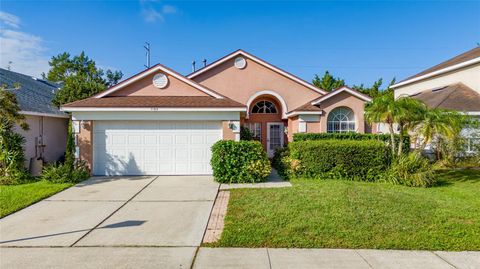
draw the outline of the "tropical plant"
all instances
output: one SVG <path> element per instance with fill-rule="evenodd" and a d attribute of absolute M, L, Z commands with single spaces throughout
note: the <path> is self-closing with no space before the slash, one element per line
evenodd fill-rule
<path fill-rule="evenodd" d="M 66 144 L 65 160 L 64 163 L 53 163 L 48 165 L 43 169 L 41 177 L 44 180 L 50 181 L 56 183 L 64 183 L 68 182 L 75 183 L 82 181 L 90 177 L 90 173 L 87 164 L 83 161 L 79 161 L 75 160 L 75 153 L 74 137 L 71 120 L 68 126 L 67 146 Z"/>
<path fill-rule="evenodd" d="M 427 109 L 426 105 L 421 101 L 408 97 L 402 97 L 395 99 L 392 95 L 386 94 L 374 99 L 365 106 L 365 117 L 369 123 L 384 123 L 388 125 L 391 140 L 390 144 L 392 153 L 394 156 L 398 156 L 402 154 L 403 140 L 400 140 L 397 146 L 394 135 L 396 127 L 400 136 L 405 136 L 417 125 L 422 122 L 424 114 L 426 113 Z"/>
<path fill-rule="evenodd" d="M 434 170 L 428 159 L 424 157 L 417 151 L 411 153 L 400 156 L 394 160 L 389 170 L 384 174 L 384 180 L 391 183 L 396 184 L 404 185 L 414 187 L 429 187 L 433 186 L 436 182 Z"/>
<path fill-rule="evenodd" d="M 14 131 L 15 125 L 19 126 L 22 130 L 28 130 L 29 126 L 25 121 L 25 116 L 19 113 L 21 111 L 15 95 L 11 90 L 7 90 L 5 85 L 0 87 L 0 176 L 2 183 L 16 183 L 28 177 L 24 167 L 24 154 L 22 146 L 25 142 L 24 137 Z"/>
<path fill-rule="evenodd" d="M 389 129 L 390 139 L 390 145 L 393 156 L 396 152 L 396 145 L 394 128 L 396 108 L 395 107 L 395 98 L 391 95 L 384 95 L 377 98 L 375 98 L 370 102 L 366 104 L 365 109 L 365 119 L 370 123 L 386 123 Z"/>
<path fill-rule="evenodd" d="M 459 135 L 466 123 L 468 118 L 456 111 L 437 108 L 427 108 L 423 115 L 422 119 L 413 128 L 415 133 L 421 140 L 420 150 L 424 150 L 427 145 L 432 143 L 435 140 L 440 141 L 441 139 L 452 140 Z"/>

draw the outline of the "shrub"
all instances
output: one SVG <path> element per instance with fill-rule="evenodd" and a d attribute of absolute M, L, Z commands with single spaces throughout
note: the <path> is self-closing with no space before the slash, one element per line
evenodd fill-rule
<path fill-rule="evenodd" d="M 388 168 L 391 161 L 391 153 L 384 143 L 378 141 L 330 140 L 320 140 L 316 141 L 300 141 L 289 143 L 290 156 L 292 160 L 290 168 L 294 175 L 315 178 L 340 178 L 352 180 L 374 181 L 381 177 Z"/>
<path fill-rule="evenodd" d="M 222 140 L 215 143 L 212 147 L 212 156 L 211 163 L 215 180 L 221 183 L 252 183 L 265 181 L 271 171 L 270 163 L 261 143 L 257 141 L 224 141 Z"/>
<path fill-rule="evenodd" d="M 249 140 L 254 140 L 253 135 L 253 133 L 247 128 L 243 126 L 241 126 L 240 131 L 240 139 L 242 140 L 246 140 L 251 141 Z"/>
<path fill-rule="evenodd" d="M 31 180 L 31 176 L 29 175 L 27 171 L 24 167 L 24 152 L 22 147 L 25 142 L 25 138 L 21 135 L 13 131 L 13 127 L 8 124 L 4 124 L 0 130 L 0 184 L 19 184 Z"/>
<path fill-rule="evenodd" d="M 405 154 L 400 156 L 394 160 L 390 168 L 385 175 L 385 181 L 397 184 L 415 187 L 430 187 L 434 185 L 436 181 L 433 168 L 428 159 L 427 159 L 417 152 L 414 152 L 409 154 Z"/>
<path fill-rule="evenodd" d="M 70 164 L 66 163 L 53 163 L 45 166 L 42 172 L 41 179 L 49 181 L 55 183 L 77 183 L 87 179 L 91 176 L 88 167 L 84 161 L 80 161 L 74 164 L 73 165 L 73 169 Z"/>
<path fill-rule="evenodd" d="M 376 140 L 384 142 L 388 146 L 390 146 L 390 140 L 391 142 L 390 134 L 366 134 L 351 132 L 345 133 L 298 133 L 294 134 L 293 139 L 295 141 L 321 140 L 329 140 L 333 139 L 344 140 Z M 403 139 L 403 149 L 402 149 L 404 153 L 408 153 L 410 150 L 410 136 L 404 136 Z M 400 135 L 395 135 L 396 144 L 398 145 L 400 139 Z"/>

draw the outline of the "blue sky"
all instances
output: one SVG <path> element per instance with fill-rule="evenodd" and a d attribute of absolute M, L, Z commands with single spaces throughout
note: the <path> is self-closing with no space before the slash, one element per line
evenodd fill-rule
<path fill-rule="evenodd" d="M 335 75 L 344 78 L 348 84 L 370 84 L 380 76 L 389 81 L 393 77 L 401 79 L 474 47 L 480 40 L 480 1 L 310 1 L 306 2 L 272 1 L 127 1 L 43 1 L 1 0 L 0 63 L 3 68 L 10 64 L 12 70 L 37 75 L 48 70 L 47 62 L 50 57 L 64 51 L 76 54 L 83 50 L 102 67 L 119 69 L 128 77 L 142 70 L 145 63 L 143 44 L 146 40 L 152 45 L 152 63 L 160 62 L 186 75 L 191 71 L 191 61 L 195 59 L 199 65 L 203 57 L 211 62 L 239 48 L 243 49 L 310 82 L 314 74 L 328 70 Z"/>

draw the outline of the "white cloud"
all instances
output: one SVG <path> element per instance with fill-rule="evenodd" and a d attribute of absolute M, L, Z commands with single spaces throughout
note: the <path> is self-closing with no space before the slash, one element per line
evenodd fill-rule
<path fill-rule="evenodd" d="M 49 57 L 45 54 L 47 50 L 43 43 L 43 38 L 15 29 L 8 29 L 8 27 L 3 27 L 0 30 L 0 67 L 5 68 L 10 67 L 12 71 L 13 71 L 39 77 L 42 72 L 47 72 L 49 67 L 48 62 Z M 5 22 L 5 24 L 11 28 L 19 28 L 20 19 L 14 15 L 8 14 L 16 18 L 16 22 L 14 19 L 10 24 Z M 4 22 L 3 17 L 2 18 L 2 22 Z"/>
<path fill-rule="evenodd" d="M 163 22 L 165 19 L 165 15 L 169 14 L 173 14 L 177 13 L 177 8 L 171 5 L 166 5 L 165 3 L 163 6 L 159 0 L 140 0 L 141 9 L 141 13 L 143 18 L 147 22 L 153 23 L 154 22 L 159 21 Z"/>
<path fill-rule="evenodd" d="M 14 28 L 18 28 L 20 25 L 20 18 L 12 14 L 6 12 L 0 11 L 0 22 Z"/>
<path fill-rule="evenodd" d="M 164 5 L 162 9 L 162 12 L 165 14 L 175 14 L 177 11 L 176 7 L 169 5 Z"/>
<path fill-rule="evenodd" d="M 145 21 L 148 22 L 156 22 L 157 20 L 164 21 L 164 19 L 163 15 L 152 7 L 145 7 L 143 8 L 142 9 L 142 15 Z"/>

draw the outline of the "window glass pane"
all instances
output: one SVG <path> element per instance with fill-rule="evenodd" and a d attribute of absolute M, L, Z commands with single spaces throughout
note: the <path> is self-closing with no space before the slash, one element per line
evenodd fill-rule
<path fill-rule="evenodd" d="M 276 106 L 272 102 L 266 101 L 259 101 L 254 105 L 252 109 L 252 113 L 257 113 L 272 114 L 276 114 L 277 112 Z"/>
<path fill-rule="evenodd" d="M 330 112 L 327 118 L 327 132 L 342 132 L 355 131 L 355 120 L 353 111 L 349 108 L 345 107 L 341 107 L 335 109 Z"/>

